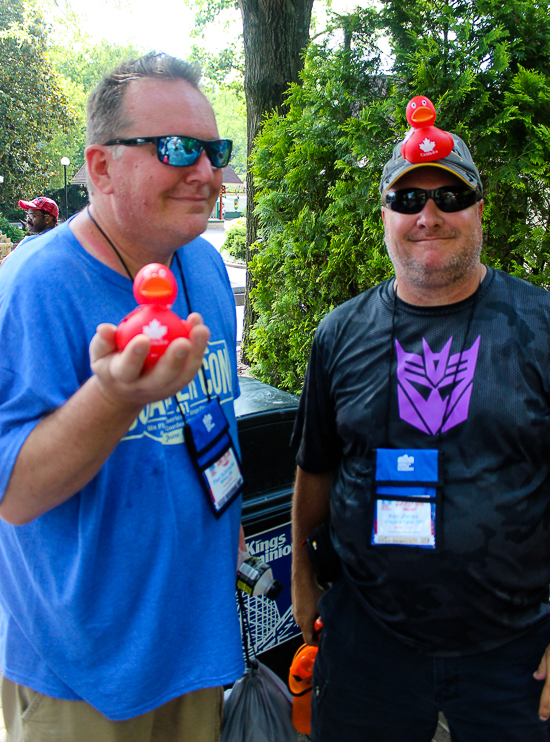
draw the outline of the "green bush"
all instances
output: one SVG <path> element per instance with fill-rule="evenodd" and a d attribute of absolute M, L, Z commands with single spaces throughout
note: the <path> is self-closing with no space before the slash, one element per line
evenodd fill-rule
<path fill-rule="evenodd" d="M 550 289 L 550 71 L 550 17 L 548 0 L 431 0 L 382 0 L 383 12 L 364 9 L 337 21 L 345 29 L 340 44 L 336 34 L 321 44 L 310 44 L 300 84 L 289 88 L 287 116 L 267 118 L 253 152 L 253 171 L 258 193 L 256 199 L 261 241 L 249 267 L 256 284 L 251 297 L 258 319 L 252 330 L 250 353 L 253 375 L 276 386 L 300 392 L 314 333 L 319 321 L 335 307 L 394 273 L 385 249 L 378 185 L 384 163 L 408 129 L 405 114 L 406 103 L 416 94 L 428 95 L 438 110 L 436 125 L 461 136 L 470 148 L 484 181 L 484 262 Z M 391 72 L 384 69 L 377 41 L 381 31 L 391 43 L 394 62 Z"/>
<path fill-rule="evenodd" d="M 12 226 L 9 222 L 5 217 L 0 215 L 0 231 L 5 235 L 15 244 L 22 240 L 25 235 L 22 229 Z"/>
<path fill-rule="evenodd" d="M 235 220 L 235 221 L 227 231 L 224 247 L 232 258 L 237 262 L 246 262 L 246 218 L 240 218 Z"/>

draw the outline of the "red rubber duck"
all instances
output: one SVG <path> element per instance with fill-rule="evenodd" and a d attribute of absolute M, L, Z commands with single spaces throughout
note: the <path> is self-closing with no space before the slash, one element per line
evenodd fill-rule
<path fill-rule="evenodd" d="M 451 153 L 454 143 L 452 135 L 434 126 L 436 111 L 431 101 L 425 96 L 416 96 L 409 101 L 406 110 L 407 119 L 412 128 L 405 138 L 401 150 L 402 157 L 412 163 L 428 162 L 446 157 Z"/>
<path fill-rule="evenodd" d="M 171 341 L 178 337 L 188 337 L 192 326 L 187 321 L 182 319 L 169 308 L 175 301 L 177 294 L 177 284 L 172 271 L 163 264 L 151 263 L 141 268 L 134 279 L 133 292 L 139 306 L 120 321 L 116 331 L 116 344 L 118 350 L 122 350 L 132 338 L 139 334 L 146 334 L 151 340 L 150 351 L 144 362 L 144 370 L 152 368 L 163 354 Z"/>

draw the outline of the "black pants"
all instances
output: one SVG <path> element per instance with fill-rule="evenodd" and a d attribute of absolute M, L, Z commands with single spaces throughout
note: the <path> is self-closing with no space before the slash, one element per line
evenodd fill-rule
<path fill-rule="evenodd" d="M 550 640 L 550 623 L 546 623 L 522 637 L 500 648 L 470 656 L 453 658 L 436 658 L 417 652 L 395 639 L 370 618 L 345 581 L 341 580 L 327 592 L 321 601 L 322 632 L 319 652 L 315 661 L 312 706 L 312 739 L 316 742 L 431 742 L 436 730 L 439 710 L 444 713 L 449 724 L 453 742 L 549 742 L 548 723 L 539 721 L 538 706 L 543 683 L 534 680 L 533 675 Z"/>

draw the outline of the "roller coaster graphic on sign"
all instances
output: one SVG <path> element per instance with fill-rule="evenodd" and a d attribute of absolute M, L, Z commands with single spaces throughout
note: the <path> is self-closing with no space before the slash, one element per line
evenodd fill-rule
<path fill-rule="evenodd" d="M 267 651 L 300 634 L 300 630 L 293 620 L 291 600 L 291 563 L 292 551 L 290 522 L 246 539 L 249 553 L 260 558 L 271 566 L 274 577 L 283 584 L 283 590 L 275 602 L 263 596 L 253 597 L 243 593 L 249 620 L 253 643 L 257 654 Z"/>

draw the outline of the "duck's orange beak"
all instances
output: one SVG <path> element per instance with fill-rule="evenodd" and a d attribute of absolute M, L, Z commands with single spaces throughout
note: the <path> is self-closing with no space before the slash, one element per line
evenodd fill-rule
<path fill-rule="evenodd" d="M 139 291 L 145 298 L 164 299 L 170 297 L 173 293 L 173 289 L 165 279 L 157 275 L 152 275 L 151 277 L 144 280 L 139 287 Z"/>
<path fill-rule="evenodd" d="M 434 112 L 430 110 L 427 106 L 420 106 L 413 110 L 411 116 L 411 120 L 416 124 L 427 125 L 435 120 L 435 116 Z"/>

